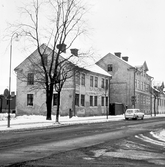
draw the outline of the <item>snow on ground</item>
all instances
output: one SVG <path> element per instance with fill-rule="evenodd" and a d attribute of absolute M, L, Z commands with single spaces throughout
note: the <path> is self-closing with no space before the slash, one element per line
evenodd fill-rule
<path fill-rule="evenodd" d="M 52 120 L 46 120 L 46 116 L 38 115 L 29 115 L 17 116 L 17 117 L 13 114 L 11 114 L 10 126 L 8 129 L 8 118 L 7 120 L 8 115 L 6 114 L 0 114 L 0 131 L 3 131 L 19 129 L 24 129 L 33 128 L 51 126 L 58 126 L 72 124 L 86 123 L 97 122 L 115 121 L 124 119 L 124 116 L 122 115 L 112 116 L 108 116 L 108 118 L 107 120 L 107 116 L 102 116 L 84 117 L 77 117 L 75 116 L 71 118 L 68 117 L 70 116 L 59 117 L 59 122 L 61 123 L 55 123 L 55 115 L 52 115 Z"/>
<path fill-rule="evenodd" d="M 100 116 L 82 117 L 77 117 L 75 116 L 71 118 L 67 117 L 69 116 L 59 117 L 59 122 L 61 123 L 55 123 L 55 115 L 52 115 L 52 120 L 46 120 L 46 116 L 38 115 L 31 115 L 15 116 L 15 114 L 10 114 L 11 117 L 10 122 L 10 127 L 8 127 L 8 120 L 7 118 L 8 114 L 2 114 L 1 112 L 0 117 L 0 131 L 6 131 L 20 129 L 25 129 L 41 127 L 54 126 L 61 126 L 71 124 L 89 123 L 96 122 L 100 122 L 113 121 L 122 120 L 124 119 L 124 115 L 108 116 L 108 118 L 107 120 L 107 116 Z M 165 130 L 161 130 L 156 132 L 151 132 L 152 136 L 156 138 L 163 141 L 164 144 L 165 140 Z M 165 114 L 160 114 L 162 115 L 157 115 L 157 117 L 165 117 Z M 148 115 L 148 117 L 146 114 L 145 118 L 149 118 L 152 116 Z"/>

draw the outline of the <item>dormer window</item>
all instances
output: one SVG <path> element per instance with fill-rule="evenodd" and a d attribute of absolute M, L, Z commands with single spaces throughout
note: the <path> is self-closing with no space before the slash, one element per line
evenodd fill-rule
<path fill-rule="evenodd" d="M 107 71 L 113 71 L 113 65 L 112 64 L 108 64 L 107 69 Z"/>

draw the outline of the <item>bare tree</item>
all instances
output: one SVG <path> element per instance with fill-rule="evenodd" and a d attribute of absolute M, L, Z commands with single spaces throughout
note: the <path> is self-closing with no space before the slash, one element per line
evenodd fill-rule
<path fill-rule="evenodd" d="M 30 60 L 31 64 L 33 64 L 31 67 L 35 74 L 35 81 L 36 88 L 44 88 L 46 91 L 46 99 L 47 115 L 46 119 L 49 120 L 51 119 L 53 93 L 54 87 L 58 93 L 58 101 L 59 103 L 61 89 L 64 83 L 68 77 L 72 76 L 67 74 L 73 70 L 73 66 L 69 63 L 69 59 L 74 56 L 71 55 L 65 59 L 61 60 L 61 54 L 71 47 L 74 42 L 80 35 L 85 33 L 84 22 L 83 17 L 86 12 L 86 10 L 80 0 L 44 0 L 39 2 L 38 0 L 33 0 L 31 4 L 26 6 L 22 8 L 22 14 L 26 16 L 23 22 L 16 25 L 16 31 L 27 39 L 33 45 L 35 45 L 39 55 L 39 61 L 34 60 Z M 47 55 L 48 46 L 51 46 L 51 51 Z M 44 48 L 40 47 L 43 42 L 45 43 Z M 48 64 L 46 62 L 46 57 L 49 57 Z M 57 112 L 59 112 L 59 105 L 57 108 Z M 58 122 L 58 115 L 56 120 Z M 26 78 L 24 81 L 27 82 Z M 42 63 L 37 63 L 40 61 Z M 71 69 L 68 66 L 72 67 Z"/>

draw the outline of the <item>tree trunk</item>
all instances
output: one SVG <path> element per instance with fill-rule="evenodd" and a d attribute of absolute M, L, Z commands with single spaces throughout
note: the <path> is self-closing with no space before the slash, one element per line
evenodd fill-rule
<path fill-rule="evenodd" d="M 47 89 L 46 92 L 46 97 L 47 101 L 46 99 L 47 114 L 46 120 L 51 120 L 52 118 L 51 117 L 52 109 L 52 105 L 53 91 L 53 85 L 50 85 L 50 89 Z"/>
<path fill-rule="evenodd" d="M 58 93 L 57 101 L 57 105 L 56 118 L 56 123 L 59 123 L 59 115 L 60 101 L 60 90 Z"/>

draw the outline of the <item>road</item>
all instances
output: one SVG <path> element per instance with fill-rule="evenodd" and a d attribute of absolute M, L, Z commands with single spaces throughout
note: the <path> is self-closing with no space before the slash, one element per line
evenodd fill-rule
<path fill-rule="evenodd" d="M 83 124 L 57 127 L 55 128 L 49 128 L 21 131 L 23 130 L 8 132 L 0 132 L 0 166 L 13 166 L 11 167 L 22 166 L 33 166 L 37 167 L 42 166 L 98 166 L 121 166 L 126 167 L 133 166 L 137 166 L 155 167 L 155 163 L 158 166 L 165 166 L 165 146 L 162 147 L 147 143 L 140 139 L 140 134 L 144 134 L 149 137 L 149 132 L 163 128 L 165 129 L 165 118 L 149 118 L 151 119 L 122 121 L 113 121 L 102 123 Z M 157 157 L 152 163 L 153 158 Z M 136 156 L 132 157 L 134 153 Z"/>

